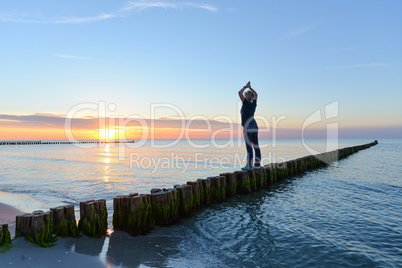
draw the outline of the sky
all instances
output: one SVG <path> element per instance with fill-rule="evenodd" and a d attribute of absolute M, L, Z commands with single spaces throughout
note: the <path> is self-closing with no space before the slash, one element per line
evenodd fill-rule
<path fill-rule="evenodd" d="M 266 127 L 268 138 L 276 128 L 280 138 L 298 138 L 304 130 L 313 137 L 325 135 L 328 124 L 338 124 L 340 137 L 402 138 L 402 60 L 401 1 L 340 0 L 334 1 L 315 0 L 263 1 L 218 0 L 192 1 L 144 1 L 62 0 L 58 1 L 30 0 L 0 1 L 0 140 L 17 139 L 65 139 L 66 118 L 72 118 L 74 137 L 83 139 L 100 137 L 104 128 L 114 129 L 110 136 L 122 131 L 126 137 L 136 139 L 150 133 L 141 123 L 150 128 L 152 119 L 156 138 L 175 138 L 182 129 L 193 130 L 192 136 L 206 138 L 213 132 L 225 128 L 218 136 L 226 137 L 231 133 L 238 133 L 240 102 L 237 92 L 249 81 L 258 94 L 256 117 L 261 128 Z M 305 125 L 318 110 L 321 120 Z M 336 103 L 336 112 L 329 117 L 325 107 L 334 107 Z M 132 118 L 119 124 L 114 118 Z M 234 123 L 235 127 L 231 129 L 228 123 Z"/>

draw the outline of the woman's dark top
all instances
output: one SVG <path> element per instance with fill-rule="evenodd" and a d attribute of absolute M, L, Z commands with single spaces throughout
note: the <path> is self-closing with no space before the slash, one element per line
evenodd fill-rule
<path fill-rule="evenodd" d="M 251 102 L 250 102 L 245 98 L 244 98 L 242 107 L 240 113 L 241 113 L 242 125 L 243 127 L 247 127 L 247 128 L 251 127 L 255 128 L 258 127 L 256 122 L 254 119 L 254 114 L 256 109 L 257 103 L 255 99 Z M 244 125 L 248 124 L 247 125 L 247 126 Z"/>

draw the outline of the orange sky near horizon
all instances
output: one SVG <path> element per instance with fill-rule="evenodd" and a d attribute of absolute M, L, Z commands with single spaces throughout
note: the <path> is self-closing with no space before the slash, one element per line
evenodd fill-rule
<path fill-rule="evenodd" d="M 0 119 L 0 140 L 90 140 L 113 140 L 117 139 L 124 140 L 161 139 L 237 139 L 242 138 L 242 126 L 228 117 L 219 120 L 196 116 L 188 118 L 158 118 L 154 119 L 140 118 L 125 118 L 121 120 L 111 117 L 78 117 L 69 119 L 62 115 L 50 114 L 15 115 L 3 115 Z M 259 125 L 259 138 L 299 138 L 303 136 L 309 138 L 325 138 L 327 134 L 327 127 L 334 123 L 339 129 L 339 137 L 371 137 L 375 138 L 384 137 L 401 137 L 402 128 L 397 126 L 370 126 L 362 122 L 358 125 L 335 118 L 328 120 L 322 120 L 311 122 L 303 131 L 303 125 L 307 120 L 297 119 L 290 120 L 285 117 L 271 118 L 266 119 L 260 116 L 256 118 Z"/>
<path fill-rule="evenodd" d="M 233 138 L 235 139 L 242 138 L 242 128 L 239 129 L 235 127 L 231 131 L 227 128 L 217 129 L 186 129 L 182 130 L 176 127 L 170 128 L 165 127 L 161 128 L 155 128 L 151 133 L 148 128 L 143 131 L 140 127 L 128 127 L 126 128 L 117 128 L 108 132 L 104 129 L 72 129 L 73 138 L 77 140 L 112 140 L 117 139 L 124 140 L 159 139 L 224 139 Z M 0 140 L 68 140 L 65 129 L 61 128 L 13 127 L 0 127 Z M 401 137 L 402 129 L 396 127 L 364 128 L 357 127 L 353 128 L 339 128 L 339 138 L 348 138 L 371 137 L 376 138 L 387 137 L 396 138 Z M 301 138 L 301 127 L 297 128 L 280 128 L 276 129 L 276 138 Z M 308 138 L 326 138 L 326 126 L 308 127 L 304 132 L 304 136 Z M 260 128 L 259 135 L 260 138 L 272 138 L 274 133 L 273 129 L 269 129 Z M 366 135 L 361 135 L 361 133 L 366 133 Z"/>
<path fill-rule="evenodd" d="M 118 131 L 118 129 L 110 131 L 94 129 L 95 130 L 72 130 L 72 133 L 75 139 L 80 140 L 96 140 L 100 139 L 102 140 L 125 139 L 129 140 L 150 139 L 152 138 L 157 139 L 176 139 L 180 137 L 184 138 L 188 137 L 192 139 L 206 139 L 211 138 L 213 132 L 201 132 L 194 130 L 187 132 L 181 132 L 180 129 L 174 128 L 160 128 L 154 130 L 153 134 L 147 131 L 143 134 L 143 130 L 136 130 L 128 127 L 127 129 Z M 64 128 L 6 128 L 2 127 L 0 130 L 0 140 L 68 140 Z M 230 137 L 230 132 L 223 132 L 216 135 L 216 138 L 226 138 Z"/>

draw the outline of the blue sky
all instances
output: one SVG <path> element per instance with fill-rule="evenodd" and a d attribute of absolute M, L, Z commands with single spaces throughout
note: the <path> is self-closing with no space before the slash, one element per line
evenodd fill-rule
<path fill-rule="evenodd" d="M 71 107 L 81 102 L 97 102 L 103 100 L 117 105 L 116 114 L 128 115 L 136 113 L 149 118 L 150 103 L 166 102 L 176 105 L 188 116 L 199 114 L 212 117 L 223 114 L 236 118 L 238 114 L 238 101 L 237 92 L 249 79 L 259 94 L 258 113 L 266 117 L 285 115 L 284 127 L 299 127 L 306 118 L 315 111 L 334 101 L 339 101 L 339 122 L 341 127 L 398 127 L 402 127 L 402 111 L 400 103 L 402 99 L 402 32 L 401 1 L 201 1 L 16 1 L 0 0 L 0 85 L 2 97 L 0 101 L 0 114 L 25 115 L 39 113 L 66 114 Z M 166 117 L 173 116 L 172 111 L 164 111 L 159 116 Z"/>

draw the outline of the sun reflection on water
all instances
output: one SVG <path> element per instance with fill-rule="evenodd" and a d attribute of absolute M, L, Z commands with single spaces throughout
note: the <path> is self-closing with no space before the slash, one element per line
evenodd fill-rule
<path fill-rule="evenodd" d="M 109 171 L 110 165 L 111 160 L 109 156 L 110 154 L 110 148 L 109 144 L 106 144 L 105 147 L 105 156 L 104 163 L 106 164 L 104 168 L 104 174 L 103 179 L 105 182 L 109 182 L 109 177 L 110 169 Z"/>

